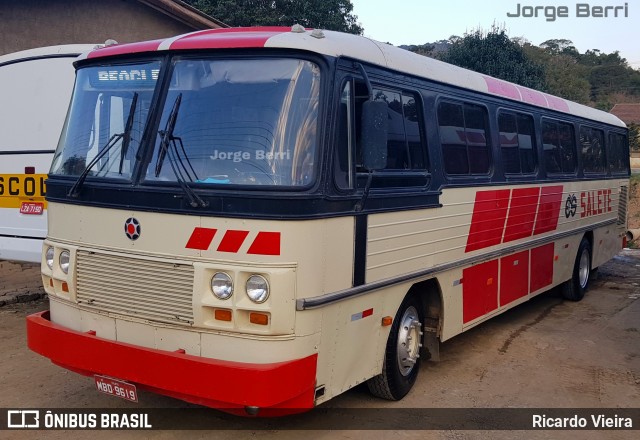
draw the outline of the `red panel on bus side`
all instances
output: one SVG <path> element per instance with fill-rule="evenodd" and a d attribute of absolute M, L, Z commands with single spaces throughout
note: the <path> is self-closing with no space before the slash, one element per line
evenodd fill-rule
<path fill-rule="evenodd" d="M 503 190 L 477 191 L 476 196 L 465 253 L 495 245 L 500 244 L 502 240 L 502 236 L 508 209 L 511 190 L 507 189 Z"/>
<path fill-rule="evenodd" d="M 555 243 L 549 243 L 549 244 L 538 247 L 531 250 L 531 279 L 530 292 L 536 291 L 552 284 L 553 278 L 554 255 Z"/>
<path fill-rule="evenodd" d="M 503 306 L 527 295 L 529 284 L 528 280 L 529 268 L 529 250 L 505 257 L 500 260 L 500 306 Z"/>
<path fill-rule="evenodd" d="M 498 260 L 495 260 L 470 267 L 463 270 L 463 323 L 467 323 L 496 309 L 498 305 Z"/>
<path fill-rule="evenodd" d="M 563 192 L 563 185 L 558 186 L 544 187 L 541 192 L 540 200 L 534 233 L 536 235 L 556 230 L 559 218 L 559 214 Z"/>
<path fill-rule="evenodd" d="M 507 242 L 528 237 L 532 235 L 535 222 L 535 218 L 539 200 L 540 190 L 539 186 L 532 188 L 526 188 L 514 189 L 512 193 L 511 202 L 503 242 Z"/>

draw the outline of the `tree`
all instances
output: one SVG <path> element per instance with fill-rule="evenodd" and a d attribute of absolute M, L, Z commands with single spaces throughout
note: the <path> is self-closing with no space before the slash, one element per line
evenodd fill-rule
<path fill-rule="evenodd" d="M 357 16 L 352 14 L 353 6 L 350 0 L 184 0 L 189 4 L 211 16 L 231 26 L 290 26 L 297 23 L 309 28 L 316 28 L 346 32 L 360 35 L 364 30 L 357 21 Z"/>
<path fill-rule="evenodd" d="M 450 38 L 451 45 L 446 53 L 440 56 L 443 61 L 528 87 L 545 91 L 546 87 L 544 79 L 544 68 L 529 58 L 521 46 L 509 39 L 505 30 L 494 25 L 488 32 L 478 29 L 461 37 L 454 37 Z"/>

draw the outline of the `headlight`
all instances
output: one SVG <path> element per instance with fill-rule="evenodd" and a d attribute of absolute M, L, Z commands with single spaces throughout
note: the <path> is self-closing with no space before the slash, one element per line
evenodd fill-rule
<path fill-rule="evenodd" d="M 232 296 L 233 292 L 233 284 L 231 278 L 227 273 L 219 272 L 215 273 L 211 280 L 211 288 L 213 293 L 218 299 L 225 300 Z"/>
<path fill-rule="evenodd" d="M 68 274 L 70 258 L 70 252 L 67 250 L 63 250 L 60 254 L 59 258 L 59 262 L 61 270 L 66 274 Z"/>
<path fill-rule="evenodd" d="M 49 269 L 53 269 L 54 255 L 54 248 L 52 247 L 48 247 L 45 254 L 46 263 L 49 268 Z"/>
<path fill-rule="evenodd" d="M 268 299 L 269 295 L 269 286 L 267 280 L 263 277 L 259 275 L 253 275 L 247 280 L 246 287 L 246 292 L 249 297 L 253 302 L 258 303 L 263 303 Z"/>

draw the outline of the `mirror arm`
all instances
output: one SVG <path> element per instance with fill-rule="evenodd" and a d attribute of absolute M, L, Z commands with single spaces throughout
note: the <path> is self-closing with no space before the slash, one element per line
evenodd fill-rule
<path fill-rule="evenodd" d="M 373 90 L 372 85 L 366 72 L 363 65 L 361 63 L 357 62 L 356 64 L 359 69 L 360 72 L 367 87 L 369 95 L 369 100 L 373 100 Z"/>
<path fill-rule="evenodd" d="M 366 182 L 362 197 L 361 198 L 358 202 L 355 207 L 355 211 L 360 213 L 363 209 L 369 194 L 372 183 L 373 175 L 373 170 L 370 170 L 368 174 L 367 182 Z"/>

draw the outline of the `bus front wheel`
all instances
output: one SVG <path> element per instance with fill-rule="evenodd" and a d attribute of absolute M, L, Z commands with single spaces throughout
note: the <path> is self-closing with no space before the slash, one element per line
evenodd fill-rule
<path fill-rule="evenodd" d="M 378 397 L 390 400 L 400 400 L 409 392 L 416 380 L 420 364 L 420 350 L 422 346 L 422 324 L 424 320 L 423 308 L 416 296 L 412 295 L 405 298 L 398 311 L 392 325 L 386 347 L 382 373 L 368 380 L 367 384 L 371 393 Z"/>
<path fill-rule="evenodd" d="M 584 296 L 589 284 L 591 272 L 591 244 L 587 238 L 583 238 L 579 246 L 572 274 L 572 278 L 562 284 L 562 294 L 564 298 L 573 301 L 580 301 Z"/>

